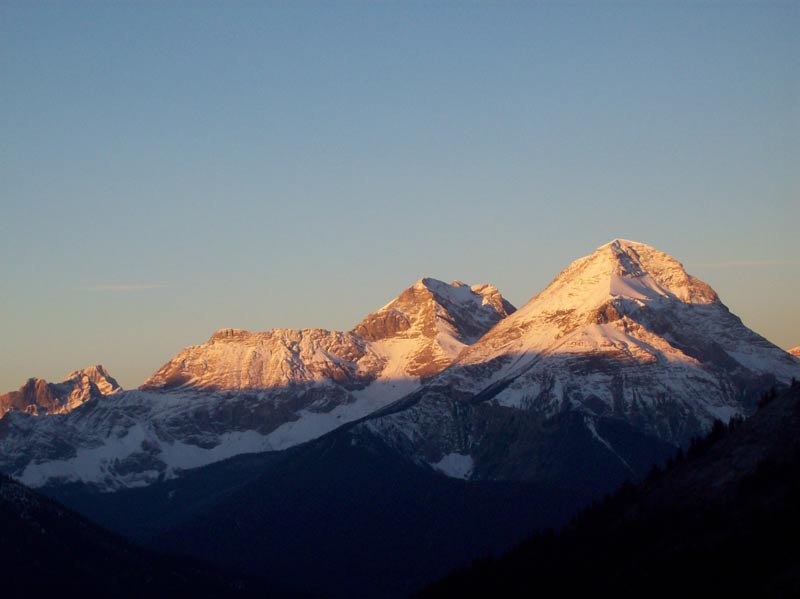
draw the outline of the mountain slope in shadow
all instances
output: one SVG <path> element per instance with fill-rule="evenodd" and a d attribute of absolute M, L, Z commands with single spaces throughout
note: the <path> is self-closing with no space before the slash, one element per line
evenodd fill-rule
<path fill-rule="evenodd" d="M 487 559 L 454 574 L 423 592 L 422 597 L 446 597 L 485 592 L 498 596 L 516 596 L 547 592 L 639 595 L 646 588 L 649 595 L 672 596 L 686 593 L 743 596 L 800 596 L 800 512 L 796 509 L 800 502 L 800 384 L 795 382 L 786 392 L 766 396 L 759 410 L 747 421 L 734 420 L 731 426 L 717 424 L 707 438 L 693 443 L 685 458 L 680 453 L 666 472 L 655 472 L 640 486 L 627 485 L 599 505 L 582 513 L 561 533 L 538 534 L 498 560 Z"/>
<path fill-rule="evenodd" d="M 286 589 L 264 581 L 230 576 L 198 562 L 165 557 L 131 544 L 48 498 L 34 492 L 4 475 L 0 475 L 0 561 L 4 568 L 3 597 L 41 597 L 49 595 L 91 597 L 251 597 L 262 596 L 265 587 L 285 596 L 300 596 Z"/>
<path fill-rule="evenodd" d="M 80 486 L 52 488 L 58 498 L 105 525 L 159 550 L 191 556 L 246 575 L 263 575 L 290 586 L 301 580 L 304 588 L 329 596 L 407 596 L 456 567 L 483 555 L 504 551 L 535 530 L 565 523 L 576 511 L 604 492 L 609 492 L 632 474 L 585 429 L 581 415 L 565 414 L 540 429 L 541 443 L 554 448 L 552 474 L 543 481 L 466 481 L 442 475 L 426 464 L 413 461 L 361 427 L 353 425 L 301 446 L 283 452 L 239 457 L 191 472 L 184 477 L 136 489 L 100 495 Z M 654 445 L 654 455 L 670 447 Z M 637 447 L 647 447 L 642 440 L 636 440 Z"/>

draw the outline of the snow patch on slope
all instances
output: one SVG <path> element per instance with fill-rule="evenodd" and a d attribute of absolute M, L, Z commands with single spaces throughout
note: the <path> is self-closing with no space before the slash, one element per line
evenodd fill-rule
<path fill-rule="evenodd" d="M 633 472 L 633 470 L 627 461 L 619 455 L 610 443 L 597 432 L 594 421 L 590 418 L 585 418 L 584 423 L 592 435 L 594 439 L 601 443 L 610 452 L 622 462 L 629 471 Z"/>
<path fill-rule="evenodd" d="M 324 435 L 344 424 L 364 417 L 384 407 L 415 390 L 420 386 L 417 378 L 396 379 L 398 380 L 386 379 L 376 381 L 363 390 L 351 392 L 355 400 L 351 403 L 339 405 L 329 412 L 316 412 L 302 409 L 297 415 L 299 419 L 284 423 L 266 436 L 270 450 L 282 450 Z"/>
<path fill-rule="evenodd" d="M 75 457 L 65 460 L 56 460 L 40 463 L 29 463 L 19 479 L 30 487 L 37 487 L 56 480 L 63 482 L 83 482 L 97 485 L 104 490 L 145 486 L 159 479 L 171 479 L 183 470 L 200 467 L 238 455 L 272 450 L 269 438 L 254 431 L 235 431 L 218 435 L 218 445 L 206 448 L 178 441 L 164 442 L 152 429 L 138 423 L 128 429 L 127 434 L 119 438 L 108 437 L 102 445 L 92 448 L 79 448 Z M 127 473 L 121 473 L 119 466 L 122 461 L 141 458 L 143 449 L 153 458 L 154 468 L 134 469 Z"/>
<path fill-rule="evenodd" d="M 112 442 L 107 442 L 95 447 L 87 448 L 83 447 L 77 449 L 76 456 L 65 460 L 53 460 L 40 463 L 32 462 L 28 464 L 19 479 L 23 483 L 32 487 L 42 486 L 52 479 L 68 482 L 101 482 L 109 477 L 109 466 L 115 462 L 123 459 L 140 450 L 148 434 L 143 425 L 137 424 L 128 429 L 125 435 L 114 438 Z M 138 473 L 136 479 L 146 476 L 150 473 Z M 134 485 L 135 480 L 124 481 Z"/>
<path fill-rule="evenodd" d="M 434 469 L 449 477 L 468 480 L 474 468 L 474 463 L 472 457 L 468 455 L 453 452 L 446 455 L 440 460 L 432 465 Z"/>

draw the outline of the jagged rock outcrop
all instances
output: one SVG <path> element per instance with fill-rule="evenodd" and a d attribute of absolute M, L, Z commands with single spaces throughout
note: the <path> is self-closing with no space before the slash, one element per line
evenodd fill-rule
<path fill-rule="evenodd" d="M 222 329 L 213 334 L 206 344 L 186 348 L 163 366 L 142 385 L 141 389 L 167 391 L 183 387 L 189 389 L 211 391 L 254 391 L 329 381 L 354 389 L 365 386 L 380 373 L 381 361 L 364 340 L 351 333 L 332 332 L 324 329 L 273 329 L 267 332 L 253 333 L 238 329 Z"/>
<path fill-rule="evenodd" d="M 0 394 L 0 418 L 10 411 L 15 410 L 34 415 L 43 414 L 60 414 L 67 413 L 91 399 L 115 394 L 123 390 L 101 364 L 70 373 L 61 383 L 49 383 L 43 379 L 31 378 L 18 390 Z"/>
<path fill-rule="evenodd" d="M 459 281 L 448 284 L 425 277 L 403 292 L 399 297 L 376 312 L 369 315 L 352 330 L 354 334 L 372 343 L 373 347 L 384 356 L 392 356 L 398 364 L 390 366 L 413 376 L 430 377 L 448 367 L 463 349 L 474 342 L 515 309 L 510 303 L 503 299 L 498 290 L 490 285 L 477 285 L 470 287 Z"/>

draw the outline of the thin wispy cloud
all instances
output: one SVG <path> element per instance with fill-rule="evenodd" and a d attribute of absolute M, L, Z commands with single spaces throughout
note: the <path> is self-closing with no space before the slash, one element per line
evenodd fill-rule
<path fill-rule="evenodd" d="M 720 268 L 743 267 L 754 267 L 780 265 L 800 265 L 800 259 L 766 259 L 764 260 L 754 260 L 732 261 L 697 263 L 688 264 L 689 267 L 698 268 Z"/>
<path fill-rule="evenodd" d="M 96 291 L 125 292 L 138 291 L 167 288 L 169 286 L 165 284 L 108 284 L 104 285 L 98 285 L 89 287 L 89 290 Z"/>

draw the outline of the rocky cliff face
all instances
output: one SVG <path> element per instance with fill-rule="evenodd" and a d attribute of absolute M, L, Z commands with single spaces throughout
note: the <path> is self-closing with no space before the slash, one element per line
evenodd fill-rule
<path fill-rule="evenodd" d="M 61 383 L 49 383 L 43 379 L 31 378 L 18 390 L 0 394 L 0 419 L 12 409 L 34 415 L 45 414 L 60 414 L 67 413 L 91 399 L 115 394 L 123 390 L 101 364 L 70 373 Z"/>
<path fill-rule="evenodd" d="M 464 348 L 476 341 L 506 316 L 514 312 L 515 308 L 501 296 L 498 290 L 490 285 L 477 285 L 470 287 L 459 281 L 448 284 L 425 277 L 403 292 L 399 297 L 376 312 L 369 315 L 353 330 L 354 334 L 370 342 L 380 354 L 393 357 L 395 363 L 389 365 L 390 371 L 425 378 L 438 373 L 451 364 Z"/>
<path fill-rule="evenodd" d="M 315 383 L 330 382 L 354 389 L 364 386 L 373 380 L 380 371 L 382 364 L 380 359 L 364 340 L 351 333 L 333 332 L 321 329 L 306 329 L 300 330 L 278 329 L 257 333 L 236 329 L 223 329 L 218 331 L 204 344 L 187 348 L 163 366 L 142 385 L 141 390 L 168 391 L 179 388 L 208 391 L 255 391 Z"/>

